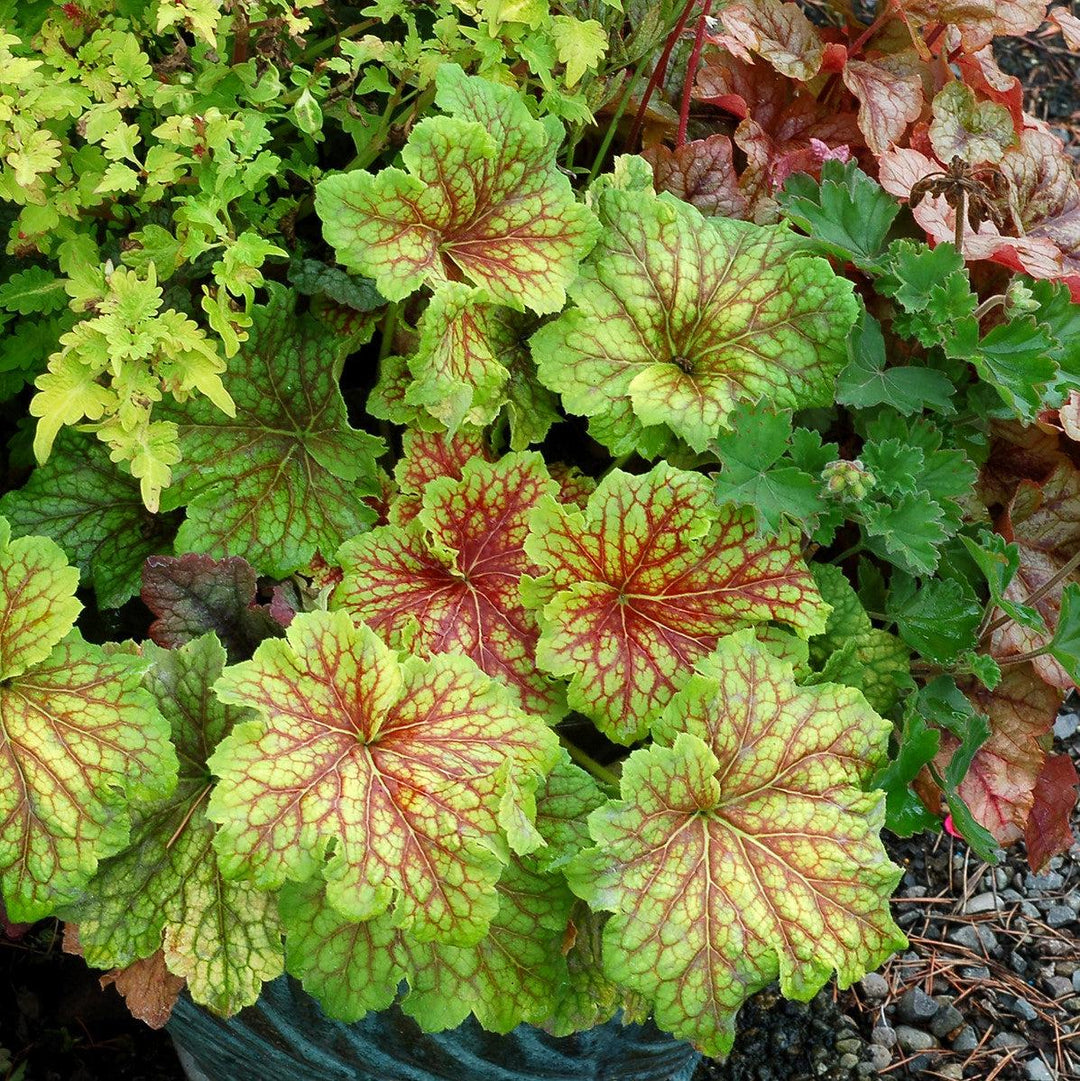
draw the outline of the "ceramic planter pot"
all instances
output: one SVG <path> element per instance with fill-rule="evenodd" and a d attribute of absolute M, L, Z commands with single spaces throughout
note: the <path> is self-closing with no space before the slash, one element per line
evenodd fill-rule
<path fill-rule="evenodd" d="M 283 977 L 266 986 L 258 1003 L 228 1020 L 217 1018 L 182 996 L 168 1025 L 190 1081 L 483 1081 L 689 1081 L 701 1056 L 687 1044 L 649 1025 L 622 1025 L 616 1021 L 567 1037 L 553 1037 L 532 1026 L 522 1025 L 504 1037 L 484 1031 L 471 1017 L 456 1030 L 426 1035 L 397 1008 L 373 1014 L 352 1025 L 326 1019 L 316 1002 L 293 979 Z"/>

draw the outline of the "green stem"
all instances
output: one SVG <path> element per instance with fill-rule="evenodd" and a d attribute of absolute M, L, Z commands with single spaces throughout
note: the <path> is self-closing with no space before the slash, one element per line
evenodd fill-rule
<path fill-rule="evenodd" d="M 633 91 L 639 80 L 643 70 L 644 64 L 639 64 L 627 82 L 626 86 L 613 115 L 599 149 L 595 157 L 586 182 L 586 187 L 590 186 L 598 174 L 602 165 L 605 160 L 615 136 L 618 125 L 630 101 Z"/>
<path fill-rule="evenodd" d="M 614 458 L 608 467 L 604 471 L 601 477 L 601 480 L 616 469 L 620 469 L 634 456 L 634 452 L 631 452 Z"/>
<path fill-rule="evenodd" d="M 838 556 L 834 557 L 830 562 L 834 564 L 839 564 L 853 556 L 861 553 L 864 549 L 864 540 L 860 540 Z"/>
<path fill-rule="evenodd" d="M 612 770 L 598 762 L 575 745 L 564 735 L 560 733 L 559 737 L 562 745 L 567 751 L 573 761 L 599 780 L 618 789 L 620 782 L 619 776 Z"/>
<path fill-rule="evenodd" d="M 396 329 L 401 307 L 401 302 L 393 302 L 388 305 L 383 322 L 378 358 L 379 370 L 381 374 L 383 362 L 391 352 L 393 339 Z"/>

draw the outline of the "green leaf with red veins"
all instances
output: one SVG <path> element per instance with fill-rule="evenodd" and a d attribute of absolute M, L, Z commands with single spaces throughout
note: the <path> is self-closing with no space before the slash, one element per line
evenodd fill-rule
<path fill-rule="evenodd" d="M 463 423 L 482 428 L 493 421 L 506 398 L 506 389 L 509 373 L 501 358 L 509 338 L 516 341 L 516 337 L 500 318 L 500 307 L 489 303 L 484 293 L 462 283 L 448 282 L 436 290 L 419 322 L 420 338 L 417 350 L 408 363 L 415 379 L 406 393 L 406 403 L 423 407 L 453 434 Z"/>
<path fill-rule="evenodd" d="M 431 480 L 424 489 L 420 514 L 412 521 L 377 528 L 344 544 L 337 557 L 346 574 L 332 602 L 374 629 L 391 646 L 430 654 L 465 654 L 510 692 L 521 708 L 554 722 L 565 712 L 560 688 L 536 668 L 535 647 L 539 632 L 535 614 L 524 606 L 518 588 L 523 574 L 538 574 L 538 568 L 523 550 L 531 513 L 544 496 L 554 496 L 558 490 L 537 453 L 509 453 L 493 464 L 476 457 L 463 466 L 460 480 L 448 475 Z"/>
<path fill-rule="evenodd" d="M 1006 540 L 1017 544 L 1019 568 L 1005 590 L 1004 598 L 1016 604 L 1034 608 L 1043 619 L 1046 629 L 1024 625 L 1010 618 L 991 637 L 991 654 L 1000 661 L 1048 646 L 1058 625 L 1065 585 L 1078 579 L 1077 571 L 1068 572 L 1067 564 L 1080 549 L 1080 471 L 1067 460 L 1062 460 L 1041 485 L 1029 480 L 1022 481 L 1016 489 L 1000 528 Z M 1054 687 L 1066 690 L 1075 686 L 1074 682 L 1059 662 L 1046 653 L 1032 661 L 1038 676 Z M 1030 606 L 1025 603 L 1036 593 L 1039 598 Z"/>
<path fill-rule="evenodd" d="M 209 753 L 250 711 L 220 704 L 210 689 L 225 665 L 225 650 L 211 633 L 170 651 L 148 644 L 143 648 L 153 664 L 144 681 L 169 724 L 180 761 L 179 784 L 169 797 L 133 807 L 132 841 L 128 848 L 101 865 L 88 890 L 64 916 L 78 922 L 80 942 L 87 962 L 96 968 L 125 967 L 164 948 L 164 962 L 170 972 L 185 978 L 193 1000 L 225 1016 L 257 1001 L 262 983 L 280 975 L 285 964 L 274 897 L 245 883 L 223 880 L 212 844 L 215 828 L 205 815 L 204 802 L 213 781 L 206 763 Z"/>
<path fill-rule="evenodd" d="M 17 921 L 33 921 L 72 901 L 95 872 L 98 860 L 116 853 L 129 842 L 128 802 L 166 795 L 175 784 L 177 764 L 165 721 L 139 683 L 148 661 L 123 653 L 108 655 L 72 631 L 43 661 L 5 680 L 0 688 L 0 875 L 8 917 Z M 34 578 L 24 578 L 22 597 L 33 596 Z M 9 607 L 12 601 L 10 572 L 4 585 Z M 33 628 L 27 639 L 41 638 Z"/>
<path fill-rule="evenodd" d="M 557 757 L 557 740 L 551 730 L 513 705 L 508 694 L 465 657 L 442 655 L 424 661 L 414 656 L 401 661 L 369 628 L 356 626 L 344 611 L 297 614 L 285 638 L 263 641 L 252 660 L 225 670 L 214 689 L 225 703 L 253 706 L 263 720 L 238 725 L 210 759 L 211 770 L 221 778 L 210 799 L 208 816 L 222 827 L 214 840 L 225 876 L 251 878 L 260 889 L 275 889 L 287 879 L 305 881 L 323 873 L 330 902 L 345 916 L 365 921 L 392 907 L 398 923 L 419 939 L 469 944 L 483 936 L 499 904 L 495 892 L 506 844 L 498 819 L 504 763 L 524 772 L 547 772 Z"/>
<path fill-rule="evenodd" d="M 977 102 L 973 90 L 958 80 L 947 84 L 934 98 L 932 106 L 934 118 L 929 127 L 929 137 L 935 153 L 943 161 L 948 162 L 957 157 L 971 165 L 1000 162 L 1006 149 L 1017 141 L 1009 111 L 1002 105 L 988 101 Z"/>
<path fill-rule="evenodd" d="M 394 475 L 400 494 L 391 504 L 389 519 L 393 524 L 404 524 L 416 516 L 421 508 L 421 496 L 426 484 L 438 477 L 449 477 L 460 481 L 466 464 L 473 459 L 492 460 L 492 454 L 482 434 L 478 431 L 465 429 L 452 436 L 445 432 L 410 428 L 402 434 L 402 456 L 395 467 Z"/>
<path fill-rule="evenodd" d="M 119 850 L 128 840 L 127 799 L 162 794 L 176 782 L 176 758 L 168 739 L 168 727 L 138 683 L 148 663 L 129 655 L 108 656 L 97 646 L 85 643 L 73 626 L 82 605 L 73 597 L 80 578 L 56 543 L 45 537 L 11 539 L 9 523 L 0 517 L 0 882 L 3 907 L 12 921 L 35 921 L 71 899 L 93 874 L 99 860 Z"/>
<path fill-rule="evenodd" d="M 751 510 L 716 506 L 706 477 L 661 463 L 645 476 L 632 476 L 615 469 L 601 482 L 584 512 L 545 499 L 534 513 L 525 552 L 548 573 L 527 588 L 528 600 L 544 598 L 537 663 L 552 674 L 571 677 L 568 702 L 617 742 L 629 745 L 644 736 L 649 724 L 691 674 L 695 662 L 713 649 L 719 635 L 748 624 L 773 620 L 791 624 L 802 636 L 824 632 L 828 609 L 800 556 L 800 533 L 784 526 L 773 538 L 758 538 Z"/>
<path fill-rule="evenodd" d="M 859 692 L 839 686 L 797 687 L 790 669 L 744 631 L 724 639 L 652 727 L 656 743 L 631 755 L 622 768 L 622 798 L 593 813 L 588 823 L 597 846 L 584 853 L 569 872 L 572 888 L 594 906 L 614 911 L 603 933 L 606 974 L 650 999 L 658 1025 L 717 1057 L 733 1046 L 735 1013 L 748 996 L 778 977 L 783 995 L 808 1001 L 836 969 L 840 987 L 847 987 L 907 943 L 890 916 L 888 899 L 902 872 L 889 861 L 878 834 L 884 820 L 883 793 L 862 791 L 885 758 L 891 725 L 873 712 Z"/>
<path fill-rule="evenodd" d="M 494 301 L 544 314 L 560 310 L 565 301 L 565 290 L 596 237 L 596 222 L 590 210 L 576 202 L 568 179 L 561 174 L 554 159 L 564 133 L 557 119 L 535 120 L 518 91 L 482 78 L 466 76 L 458 65 L 446 64 L 438 69 L 436 105 L 450 115 L 425 118 L 414 126 L 400 155 L 406 170 L 390 167 L 374 175 L 361 171 L 333 175 L 320 182 L 315 198 L 325 237 L 346 267 L 373 277 L 380 292 L 390 300 L 403 300 L 425 283 L 434 287 L 461 277 L 485 290 Z"/>
<path fill-rule="evenodd" d="M 611 446 L 640 441 L 641 426 L 666 426 L 701 452 L 738 402 L 767 398 L 777 410 L 832 403 L 836 376 L 846 362 L 846 337 L 859 312 L 850 283 L 836 276 L 825 260 L 802 254 L 804 241 L 785 229 L 720 218 L 706 219 L 696 209 L 669 196 L 608 189 L 598 199 L 606 231 L 570 293 L 576 305 L 531 338 L 542 383 L 562 394 L 566 409 L 601 421 L 597 435 Z"/>
<path fill-rule="evenodd" d="M 79 571 L 69 565 L 62 549 L 49 538 L 38 536 L 22 537 L 12 540 L 10 526 L 6 519 L 0 519 L 0 681 L 19 675 L 49 656 L 53 649 L 71 630 L 83 606 L 74 596 L 79 583 Z"/>
<path fill-rule="evenodd" d="M 720 19 L 726 32 L 742 46 L 759 55 L 781 74 L 799 82 L 808 82 L 819 72 L 824 55 L 824 45 L 818 29 L 813 25 L 797 4 L 774 0 L 744 0 L 733 4 L 725 5 L 720 12 Z"/>
<path fill-rule="evenodd" d="M 282 912 L 286 924 L 288 968 L 320 1002 L 325 1013 L 341 1021 L 356 1021 L 369 1010 L 386 1008 L 395 998 L 399 982 L 407 980 L 409 988 L 399 1005 L 428 1032 L 458 1027 L 471 1012 L 487 1030 L 506 1033 L 522 1022 L 540 1022 L 550 1014 L 552 1002 L 567 978 L 566 963 L 560 948 L 573 898 L 561 876 L 539 874 L 515 860 L 505 869 L 498 885 L 498 908 L 487 934 L 474 945 L 458 946 L 437 942 L 420 942 L 399 927 L 388 913 L 360 923 L 348 921 L 328 903 L 317 883 L 289 884 L 282 892 Z"/>
<path fill-rule="evenodd" d="M 382 449 L 381 441 L 349 426 L 337 380 L 346 355 L 358 343 L 311 316 L 294 314 L 295 296 L 271 286 L 269 304 L 255 308 L 248 339 L 230 361 L 226 382 L 236 406 L 236 417 L 228 418 L 202 397 L 175 408 L 169 416 L 179 425 L 183 459 L 165 496 L 170 507 L 187 504 L 187 517 L 178 534 L 177 551 L 199 551 L 217 557 L 240 553 L 260 572 L 282 578 L 308 563 L 317 550 L 328 552 L 372 522 L 375 516 L 362 497 L 378 493 L 375 459 Z"/>

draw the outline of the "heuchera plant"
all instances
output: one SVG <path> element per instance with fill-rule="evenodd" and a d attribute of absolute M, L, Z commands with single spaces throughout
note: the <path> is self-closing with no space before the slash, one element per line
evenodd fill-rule
<path fill-rule="evenodd" d="M 858 979 L 906 943 L 888 909 L 899 875 L 880 838 L 953 826 L 983 860 L 1022 839 L 1034 869 L 1068 845 L 1077 778 L 1068 756 L 1049 752 L 1055 713 L 1080 676 L 1080 182 L 1057 136 L 1022 109 L 1021 84 L 996 66 L 993 39 L 1040 27 L 1047 4 L 884 0 L 866 25 L 845 4 L 801 6 L 779 0 L 379 0 L 359 9 L 332 0 L 90 0 L 66 4 L 0 0 L 0 210 L 7 254 L 0 270 L 0 399 L 12 425 L 0 522 L 0 883 L 7 919 L 63 918 L 67 944 L 121 987 L 136 1014 L 161 1025 L 180 991 L 223 1016 L 256 1001 L 262 984 L 288 970 L 343 1021 L 395 1003 L 431 1031 L 475 1017 L 497 1033 L 528 1021 L 557 1034 L 644 1016 L 714 1056 L 730 1049 L 740 1003 L 773 980 L 795 999 Z M 1073 48 L 1080 24 L 1061 9 L 1050 16 Z"/>

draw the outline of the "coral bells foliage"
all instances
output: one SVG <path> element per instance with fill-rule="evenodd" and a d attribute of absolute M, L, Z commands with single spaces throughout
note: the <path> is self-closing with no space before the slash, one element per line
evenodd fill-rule
<path fill-rule="evenodd" d="M 344 1021 L 396 1004 L 430 1031 L 474 1017 L 495 1033 L 528 1021 L 561 1036 L 613 1018 L 647 1018 L 715 1056 L 730 1049 L 740 1004 L 769 982 L 804 1000 L 833 978 L 846 987 L 905 944 L 888 907 L 898 876 L 881 837 L 951 828 L 984 860 L 1021 842 L 1034 869 L 1070 845 L 1077 776 L 1065 748 L 1051 746 L 1054 715 L 1080 676 L 1080 181 L 1057 136 L 1023 110 L 1022 86 L 993 60 L 994 39 L 1040 28 L 1046 4 L 892 0 L 861 24 L 850 6 L 780 2 L 379 1 L 355 24 L 346 4 L 305 2 L 0 3 L 0 397 L 13 421 L 0 512 L 0 885 L 6 922 L 62 916 L 69 948 L 108 973 L 140 1016 L 162 1025 L 180 991 L 224 1016 L 256 1001 L 263 983 L 288 971 Z M 1059 8 L 1043 32 L 1077 47 L 1077 21 Z"/>

